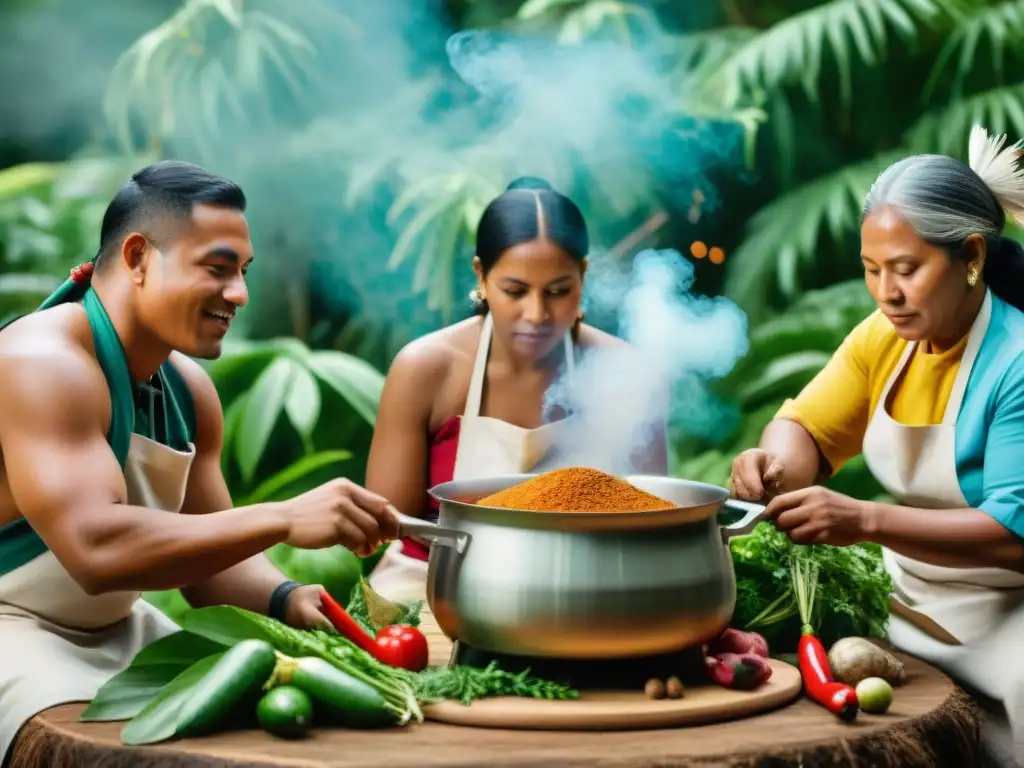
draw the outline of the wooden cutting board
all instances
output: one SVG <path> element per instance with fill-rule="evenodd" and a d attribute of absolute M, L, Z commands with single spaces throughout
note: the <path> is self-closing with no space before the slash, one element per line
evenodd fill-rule
<path fill-rule="evenodd" d="M 578 700 L 552 701 L 512 697 L 480 699 L 467 706 L 455 701 L 446 701 L 423 708 L 426 719 L 455 725 L 504 729 L 555 730 L 638 730 L 693 725 L 751 716 L 779 707 L 794 700 L 802 690 L 801 676 L 797 667 L 772 658 L 773 674 L 767 682 L 754 691 L 737 691 L 710 684 L 688 688 L 681 699 L 650 699 L 642 692 L 583 692 Z"/>

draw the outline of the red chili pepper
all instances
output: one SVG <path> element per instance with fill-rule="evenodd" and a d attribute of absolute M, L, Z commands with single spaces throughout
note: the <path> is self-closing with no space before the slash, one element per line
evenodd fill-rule
<path fill-rule="evenodd" d="M 322 590 L 321 595 L 322 610 L 341 635 L 382 663 L 416 672 L 425 669 L 428 663 L 429 653 L 428 643 L 424 635 L 416 627 L 401 625 L 394 625 L 382 628 L 375 638 L 370 635 L 349 615 L 345 609 L 326 592 Z"/>
<path fill-rule="evenodd" d="M 844 720 L 853 720 L 858 713 L 859 705 L 855 689 L 848 685 L 834 681 L 824 646 L 813 633 L 810 627 L 805 626 L 798 647 L 798 659 L 805 690 L 809 698 Z"/>
<path fill-rule="evenodd" d="M 377 633 L 376 640 L 377 658 L 384 663 L 414 672 L 419 672 L 427 667 L 429 659 L 429 647 L 425 636 L 415 627 L 403 625 L 392 625 L 383 628 Z"/>
<path fill-rule="evenodd" d="M 324 613 L 341 635 L 368 653 L 376 657 L 376 646 L 372 637 L 366 633 L 360 625 L 348 614 L 346 610 L 325 591 L 321 591 L 321 607 Z"/>

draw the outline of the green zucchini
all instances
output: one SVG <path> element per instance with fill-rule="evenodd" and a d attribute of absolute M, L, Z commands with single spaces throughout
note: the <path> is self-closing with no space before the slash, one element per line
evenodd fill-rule
<path fill-rule="evenodd" d="M 333 723 L 355 728 L 371 728 L 394 724 L 396 720 L 378 691 L 369 685 L 353 677 L 322 659 L 315 657 L 306 657 L 295 660 L 284 669 L 279 667 L 280 682 L 292 685 L 304 691 L 313 699 L 318 713 Z"/>
<path fill-rule="evenodd" d="M 196 686 L 191 696 L 178 713 L 177 720 L 177 733 L 184 736 L 194 735 L 215 727 L 229 715 L 238 712 L 249 698 L 258 698 L 262 688 L 273 673 L 276 663 L 276 656 L 273 646 L 263 640 L 250 639 L 239 642 L 229 649 Z"/>

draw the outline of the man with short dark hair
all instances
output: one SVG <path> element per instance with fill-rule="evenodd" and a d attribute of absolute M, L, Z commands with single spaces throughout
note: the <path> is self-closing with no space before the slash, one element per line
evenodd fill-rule
<path fill-rule="evenodd" d="M 177 627 L 138 597 L 142 591 L 180 588 L 192 605 L 230 604 L 276 616 L 299 628 L 327 624 L 319 603 L 320 586 L 289 583 L 262 553 L 280 541 L 306 549 L 341 544 L 363 556 L 398 534 L 398 523 L 385 500 L 345 480 L 334 480 L 293 500 L 234 509 L 221 470 L 223 416 L 215 388 L 205 371 L 188 357 L 216 358 L 234 315 L 247 301 L 245 274 L 253 257 L 241 188 L 192 164 L 167 161 L 144 168 L 122 186 L 105 212 L 98 258 L 80 267 L 38 310 L 3 329 L 0 340 L 0 660 L 0 759 L 5 755 L 21 725 L 39 711 L 63 702 L 91 699 L 100 685 L 127 665 L 138 650 Z"/>

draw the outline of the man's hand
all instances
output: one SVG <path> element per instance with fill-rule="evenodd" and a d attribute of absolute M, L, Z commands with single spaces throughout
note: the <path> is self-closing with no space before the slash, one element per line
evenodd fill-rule
<path fill-rule="evenodd" d="M 819 486 L 815 486 L 777 496 L 768 503 L 765 516 L 777 529 L 784 532 L 793 543 L 806 545 L 813 544 L 826 544 L 845 546 L 869 540 L 872 525 L 869 512 L 870 504 Z"/>
<path fill-rule="evenodd" d="M 299 548 L 316 549 L 340 544 L 361 557 L 370 556 L 381 544 L 397 539 L 399 528 L 398 521 L 386 499 L 342 478 L 333 480 L 282 504 L 288 519 L 290 528 L 286 543 Z"/>
<path fill-rule="evenodd" d="M 332 630 L 333 626 L 328 618 L 322 612 L 321 592 L 325 589 L 320 585 L 306 585 L 296 588 L 289 594 L 285 606 L 285 623 L 293 627 L 301 629 L 319 629 Z"/>

